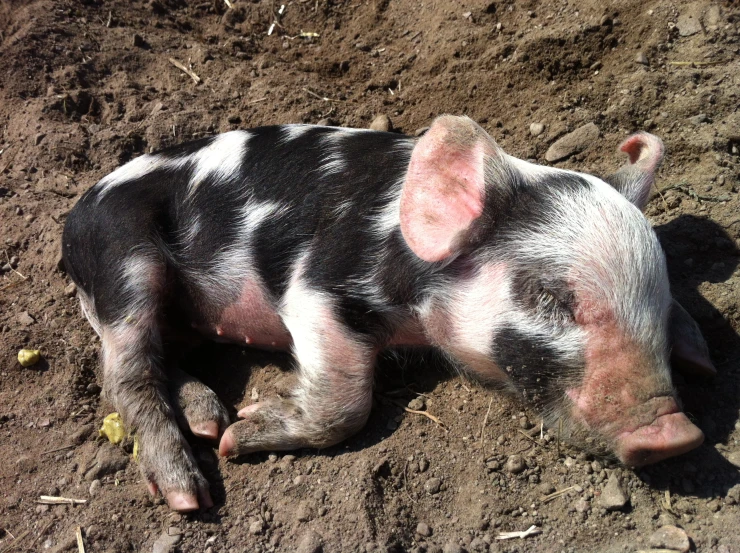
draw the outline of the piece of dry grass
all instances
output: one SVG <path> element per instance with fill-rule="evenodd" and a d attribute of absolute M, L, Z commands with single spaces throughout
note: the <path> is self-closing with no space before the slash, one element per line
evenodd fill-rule
<path fill-rule="evenodd" d="M 182 71 L 186 74 L 191 77 L 195 84 L 199 84 L 201 82 L 201 78 L 194 72 L 176 59 L 170 57 L 168 59 L 170 63 Z"/>
<path fill-rule="evenodd" d="M 42 504 L 55 505 L 68 504 L 66 505 L 84 504 L 88 501 L 84 499 L 78 499 L 62 497 L 54 496 L 48 496 L 42 495 L 36 502 Z"/>

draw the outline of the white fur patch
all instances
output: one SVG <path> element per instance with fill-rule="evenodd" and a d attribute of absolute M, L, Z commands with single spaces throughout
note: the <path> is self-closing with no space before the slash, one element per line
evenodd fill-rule
<path fill-rule="evenodd" d="M 505 322 L 503 316 L 516 308 L 512 305 L 510 285 L 505 264 L 486 264 L 481 267 L 477 275 L 462 286 L 456 287 L 449 307 L 451 324 L 454 334 L 453 339 L 457 348 L 474 351 L 482 356 L 490 356 L 493 337 L 499 325 Z"/>
<path fill-rule="evenodd" d="M 335 313 L 332 298 L 318 290 L 311 289 L 305 281 L 304 273 L 309 251 L 294 264 L 288 288 L 282 300 L 280 315 L 293 340 L 294 352 L 299 362 L 302 385 L 299 401 L 324 394 L 330 386 L 335 394 L 351 394 L 359 392 L 364 396 L 372 381 L 371 348 L 352 337 Z"/>
<path fill-rule="evenodd" d="M 301 137 L 307 132 L 312 129 L 317 127 L 312 125 L 300 124 L 293 124 L 289 125 L 284 125 L 281 129 L 281 135 L 280 142 L 283 144 Z"/>
<path fill-rule="evenodd" d="M 226 302 L 241 290 L 244 282 L 248 279 L 259 281 L 253 257 L 253 240 L 254 234 L 260 226 L 267 218 L 278 217 L 287 212 L 287 207 L 275 202 L 261 202 L 249 201 L 241 208 L 238 237 L 233 243 L 227 245 L 216 254 L 214 262 L 207 267 L 197 265 L 185 268 L 190 279 L 200 288 L 219 301 Z"/>
<path fill-rule="evenodd" d="M 189 195 L 194 192 L 202 181 L 208 178 L 221 182 L 226 182 L 239 174 L 239 169 L 243 162 L 248 142 L 252 135 L 245 131 L 232 131 L 219 135 L 207 146 L 192 154 L 188 160 L 193 164 L 193 171 L 189 185 Z"/>
<path fill-rule="evenodd" d="M 146 154 L 132 160 L 117 169 L 100 180 L 94 187 L 99 190 L 98 197 L 100 199 L 113 188 L 123 183 L 129 182 L 138 179 L 155 170 L 170 168 L 175 160 L 166 158 L 157 154 Z"/>
<path fill-rule="evenodd" d="M 116 186 L 139 179 L 156 170 L 176 170 L 191 166 L 192 173 L 189 183 L 188 195 L 192 195 L 202 181 L 207 178 L 227 181 L 239 173 L 239 168 L 244 158 L 248 141 L 252 135 L 245 131 L 232 131 L 216 136 L 209 145 L 191 154 L 175 158 L 168 158 L 159 154 L 147 154 L 139 157 L 120 167 L 99 181 L 94 187 L 99 190 L 98 201 Z"/>

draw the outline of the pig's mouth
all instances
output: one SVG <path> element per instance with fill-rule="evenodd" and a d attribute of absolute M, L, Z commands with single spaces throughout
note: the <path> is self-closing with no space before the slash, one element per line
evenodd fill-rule
<path fill-rule="evenodd" d="M 683 454 L 700 446 L 705 439 L 701 430 L 693 424 L 679 408 L 674 398 L 669 396 L 651 398 L 632 413 L 632 421 L 628 428 L 622 428 L 615 438 L 615 453 L 623 464 L 633 466 L 641 466 L 654 463 L 667 458 Z"/>

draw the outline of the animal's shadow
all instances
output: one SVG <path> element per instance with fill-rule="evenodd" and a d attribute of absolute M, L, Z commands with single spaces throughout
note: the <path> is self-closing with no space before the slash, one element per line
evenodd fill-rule
<path fill-rule="evenodd" d="M 366 426 L 356 434 L 336 445 L 322 450 L 310 449 L 298 450 L 297 454 L 319 455 L 329 458 L 367 449 L 391 436 L 395 430 L 395 419 L 403 413 L 402 406 L 418 394 L 428 393 L 441 381 L 451 378 L 453 374 L 451 368 L 441 355 L 431 350 L 412 350 L 380 353 L 375 370 L 374 404 Z M 295 380 L 294 362 L 291 356 L 285 353 L 269 352 L 237 346 L 205 342 L 190 350 L 180 362 L 180 367 L 203 382 L 216 393 L 227 408 L 232 422 L 237 420 L 236 409 L 252 401 L 251 396 L 255 387 L 260 399 L 280 394 L 291 388 Z M 189 435 L 197 459 L 211 485 L 211 492 L 217 504 L 222 503 L 226 492 L 213 444 L 201 443 Z M 234 463 L 255 465 L 264 463 L 271 452 L 261 452 L 235 458 Z M 213 517 L 207 513 L 199 516 Z"/>
<path fill-rule="evenodd" d="M 723 228 L 710 220 L 685 215 L 655 229 L 666 253 L 673 295 L 698 322 L 707 341 L 719 374 L 712 380 L 674 375 L 677 387 L 687 413 L 702 428 L 707 438 L 703 446 L 692 452 L 641 470 L 638 474 L 656 489 L 670 489 L 672 493 L 708 497 L 724 496 L 729 488 L 740 482 L 737 470 L 717 450 L 717 445 L 726 442 L 736 422 L 740 401 L 737 385 L 738 368 L 740 364 L 740 337 L 731 325 L 713 305 L 703 297 L 699 289 L 703 282 L 720 283 L 731 277 L 738 263 L 739 252 Z M 393 434 L 395 418 L 403 413 L 401 406 L 417 394 L 430 392 L 439 382 L 450 378 L 453 372 L 449 364 L 438 353 L 428 350 L 380 354 L 376 369 L 375 403 L 367 425 L 358 433 L 336 446 L 321 450 L 321 456 L 331 457 L 365 449 L 382 441 Z M 236 420 L 236 406 L 247 404 L 251 387 L 257 387 L 260 398 L 274 394 L 279 381 L 293 377 L 293 360 L 289 355 L 208 342 L 193 349 L 182 362 L 182 368 L 200 379 L 217 393 L 229 410 L 232 420 Z M 223 483 L 217 469 L 214 452 L 203 447 L 198 453 L 216 496 L 224 495 Z M 260 464 L 268 458 L 268 452 L 240 457 L 236 463 Z M 305 453 L 316 454 L 316 449 Z"/>
<path fill-rule="evenodd" d="M 720 454 L 736 424 L 740 407 L 740 392 L 738 381 L 740 370 L 740 337 L 730 321 L 702 293 L 703 283 L 722 283 L 731 278 L 739 262 L 740 251 L 722 226 L 711 220 L 690 215 L 683 215 L 665 224 L 654 228 L 665 251 L 673 296 L 697 321 L 709 346 L 710 354 L 718 372 L 714 379 L 674 375 L 674 381 L 687 414 L 704 431 L 706 438 L 704 445 L 689 453 L 644 469 L 639 473 L 655 487 L 668 490 L 679 495 L 693 495 L 706 498 L 724 496 L 729 488 L 740 483 L 739 471 Z M 713 302 L 722 306 L 722 295 L 714 290 L 710 295 Z"/>

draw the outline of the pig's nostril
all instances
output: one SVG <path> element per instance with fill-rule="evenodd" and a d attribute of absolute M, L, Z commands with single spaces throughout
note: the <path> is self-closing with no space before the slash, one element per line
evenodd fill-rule
<path fill-rule="evenodd" d="M 620 460 L 627 465 L 640 466 L 653 463 L 691 451 L 702 444 L 704 440 L 704 436 L 700 429 L 690 422 L 684 413 L 678 412 L 659 416 L 652 424 L 641 427 L 634 431 L 621 436 L 618 440 L 617 450 Z"/>

